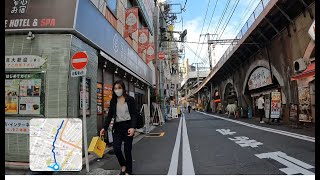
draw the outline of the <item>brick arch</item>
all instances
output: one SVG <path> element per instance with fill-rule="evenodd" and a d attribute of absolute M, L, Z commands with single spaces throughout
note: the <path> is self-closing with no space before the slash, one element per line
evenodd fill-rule
<path fill-rule="evenodd" d="M 245 92 L 246 87 L 248 79 L 252 72 L 252 71 L 258 67 L 264 67 L 268 69 L 269 69 L 269 62 L 267 60 L 261 59 L 263 60 L 257 60 L 251 64 L 251 65 L 248 69 L 246 73 L 245 80 L 244 78 L 242 89 L 242 94 L 246 93 Z M 283 87 L 284 87 L 284 80 L 280 74 L 272 64 L 271 63 L 272 74 L 277 80 L 278 81 L 280 86 Z"/>
<path fill-rule="evenodd" d="M 237 99 L 239 97 L 239 93 L 238 89 L 235 85 L 232 79 L 230 78 L 229 77 L 226 81 L 226 82 L 222 90 L 222 94 L 219 96 L 223 99 L 221 100 L 224 100 L 224 96 L 226 88 L 228 84 L 232 84 L 236 92 Z"/>

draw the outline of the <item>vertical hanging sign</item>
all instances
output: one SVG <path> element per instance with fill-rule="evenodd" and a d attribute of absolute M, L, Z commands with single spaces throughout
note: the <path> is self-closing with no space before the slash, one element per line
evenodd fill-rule
<path fill-rule="evenodd" d="M 138 53 L 140 53 L 145 49 L 147 48 L 148 44 L 149 30 L 146 28 L 142 28 L 144 29 L 139 29 L 138 32 Z"/>
<path fill-rule="evenodd" d="M 154 44 L 149 44 L 147 50 L 146 58 L 147 64 L 151 61 L 155 59 L 154 50 Z"/>
<path fill-rule="evenodd" d="M 128 36 L 136 31 L 137 31 L 138 27 L 138 8 L 135 7 L 133 8 L 126 9 L 125 18 L 125 25 L 124 38 L 128 37 Z"/>
<path fill-rule="evenodd" d="M 271 92 L 271 107 L 270 118 L 274 119 L 278 119 L 280 118 L 281 108 L 281 93 L 279 92 Z"/>

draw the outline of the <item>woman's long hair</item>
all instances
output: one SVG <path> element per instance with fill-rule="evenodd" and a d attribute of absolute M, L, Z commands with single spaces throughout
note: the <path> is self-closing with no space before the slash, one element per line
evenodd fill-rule
<path fill-rule="evenodd" d="M 125 85 L 123 81 L 121 80 L 116 80 L 118 81 L 114 82 L 112 91 L 113 91 L 111 102 L 113 101 L 117 101 L 117 96 L 114 91 L 116 83 L 117 84 L 119 84 L 122 88 L 123 92 L 123 96 L 126 98 L 127 97 L 127 93 Z"/>

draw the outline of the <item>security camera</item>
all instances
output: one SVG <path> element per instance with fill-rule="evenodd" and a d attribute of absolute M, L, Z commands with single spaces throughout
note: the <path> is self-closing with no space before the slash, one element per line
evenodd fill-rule
<path fill-rule="evenodd" d="M 27 38 L 27 40 L 31 40 L 35 38 L 34 34 L 30 31 L 29 32 Z"/>

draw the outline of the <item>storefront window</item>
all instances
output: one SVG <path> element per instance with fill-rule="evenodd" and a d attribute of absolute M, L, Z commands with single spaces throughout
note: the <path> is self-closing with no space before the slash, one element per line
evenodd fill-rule
<path fill-rule="evenodd" d="M 5 82 L 5 115 L 44 115 L 44 73 L 6 73 Z"/>

